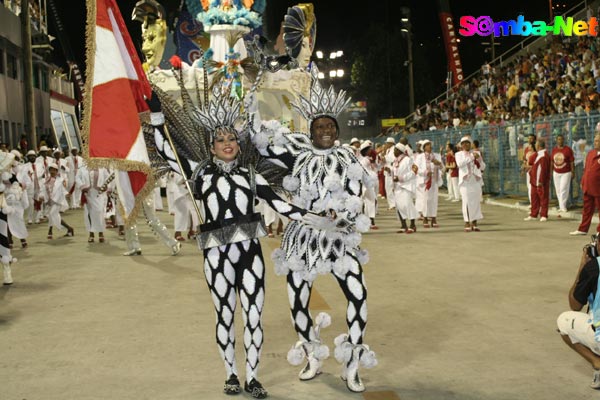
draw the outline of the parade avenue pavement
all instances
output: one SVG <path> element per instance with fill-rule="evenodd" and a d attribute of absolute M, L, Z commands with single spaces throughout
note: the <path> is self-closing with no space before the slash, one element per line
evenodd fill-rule
<path fill-rule="evenodd" d="M 263 317 L 265 339 L 258 377 L 273 399 L 459 400 L 592 399 L 600 395 L 589 388 L 593 368 L 564 344 L 556 330 L 556 317 L 568 308 L 567 293 L 575 277 L 583 246 L 590 236 L 570 237 L 569 232 L 576 229 L 580 220 L 550 216 L 549 222 L 523 221 L 526 211 L 484 204 L 480 232 L 464 233 L 460 203 L 449 202 L 440 197 L 439 228 L 424 229 L 419 222 L 416 235 L 398 234 L 399 224 L 384 200 L 379 201 L 378 230 L 364 234 L 363 246 L 370 252 L 370 261 L 365 267 L 368 290 L 369 317 L 365 342 L 377 353 L 379 365 L 371 370 L 359 369 L 368 391 L 353 395 L 339 377 L 341 369 L 333 357 L 333 339 L 346 330 L 344 297 L 332 276 L 318 276 L 311 304 L 313 316 L 324 310 L 332 316 L 332 324 L 321 333 L 332 355 L 324 362 L 323 374 L 308 382 L 299 382 L 297 375 L 302 366 L 292 367 L 285 358 L 296 339 L 290 320 L 285 279 L 274 274 L 270 254 L 279 244 L 279 237 L 261 239 L 267 266 L 265 311 Z M 14 285 L 0 287 L 0 400 L 156 400 L 229 399 L 221 392 L 226 374 L 215 343 L 214 310 L 203 274 L 201 253 L 193 241 L 184 241 L 180 255 L 174 256 L 150 232 L 145 222 L 138 220 L 143 255 L 124 258 L 125 242 L 118 239 L 116 229 L 106 230 L 107 243 L 87 243 L 81 210 L 66 211 L 63 218 L 75 227 L 75 237 L 65 238 L 56 230 L 54 240 L 46 240 L 47 225 L 30 225 L 29 249 L 21 250 L 17 240 L 13 255 L 20 260 L 13 267 Z M 240 307 L 236 312 L 238 372 L 243 380 L 245 372 Z M 161 211 L 158 215 L 172 228 L 172 217 Z M 243 392 L 237 398 L 251 398 Z"/>

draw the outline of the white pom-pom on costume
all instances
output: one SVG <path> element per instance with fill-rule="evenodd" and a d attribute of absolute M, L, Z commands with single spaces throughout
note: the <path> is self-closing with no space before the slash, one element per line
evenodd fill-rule
<path fill-rule="evenodd" d="M 262 121 L 262 125 L 265 130 L 269 131 L 268 133 L 272 135 L 273 134 L 277 132 L 281 127 L 281 123 L 277 120 L 273 119 L 274 120 Z"/>
<path fill-rule="evenodd" d="M 326 210 L 328 202 L 328 199 L 326 198 L 322 198 L 324 199 L 319 199 L 312 203 L 312 207 L 311 208 L 313 212 L 319 213 Z"/>
<path fill-rule="evenodd" d="M 289 131 L 288 129 L 284 128 L 276 132 L 273 138 L 273 145 L 282 147 L 286 145 L 290 141 L 285 137 L 284 133 L 288 133 Z"/>
<path fill-rule="evenodd" d="M 4 192 L 6 189 L 6 185 L 5 185 L 2 183 L 0 183 L 0 192 Z"/>
<path fill-rule="evenodd" d="M 308 282 L 314 282 L 317 276 L 317 272 L 315 268 L 308 270 L 304 270 L 303 274 L 302 279 Z"/>
<path fill-rule="evenodd" d="M 283 188 L 291 192 L 293 192 L 297 191 L 300 185 L 300 183 L 299 179 L 289 175 L 283 178 L 283 183 L 282 181 Z"/>
<path fill-rule="evenodd" d="M 327 175 L 323 181 L 323 185 L 331 192 L 335 192 L 339 191 L 343 189 L 341 176 L 337 174 L 330 174 L 332 175 Z"/>
<path fill-rule="evenodd" d="M 340 258 L 333 263 L 333 272 L 338 276 L 342 276 L 346 275 L 352 266 L 353 260 L 350 256 L 344 255 L 344 256 Z"/>
<path fill-rule="evenodd" d="M 252 137 L 252 141 L 257 149 L 260 150 L 267 148 L 269 144 L 269 139 L 267 135 L 263 132 L 259 132 Z"/>
<path fill-rule="evenodd" d="M 297 344 L 290 349 L 287 354 L 287 360 L 291 365 L 296 366 L 300 365 L 303 361 L 305 357 L 305 352 L 302 347 L 302 342 L 297 342 Z"/>
<path fill-rule="evenodd" d="M 11 256 L 5 255 L 0 258 L 0 262 L 3 264 L 10 264 L 11 260 L 12 262 L 12 258 Z"/>
<path fill-rule="evenodd" d="M 361 212 L 363 208 L 363 201 L 360 197 L 356 196 L 350 196 L 346 201 L 345 205 L 347 210 L 351 213 L 352 213 L 356 214 Z"/>
<path fill-rule="evenodd" d="M 289 273 L 289 269 L 285 261 L 285 252 L 281 249 L 278 248 L 273 251 L 271 258 L 274 264 L 274 270 L 275 274 L 279 276 L 286 275 Z"/>
<path fill-rule="evenodd" d="M 330 210 L 332 209 L 339 212 L 339 211 L 343 211 L 345 208 L 344 201 L 338 196 L 333 196 L 327 203 L 327 209 Z"/>
<path fill-rule="evenodd" d="M 274 271 L 277 276 L 283 276 L 288 274 L 289 273 L 289 269 L 287 265 L 283 262 L 275 262 L 274 265 Z"/>
<path fill-rule="evenodd" d="M 316 344 L 313 349 L 313 355 L 316 359 L 320 360 L 324 360 L 330 357 L 330 351 L 327 345 L 320 344 Z"/>
<path fill-rule="evenodd" d="M 315 269 L 317 273 L 321 275 L 325 275 L 330 273 L 332 269 L 332 265 L 331 261 L 325 260 L 318 260 L 316 264 L 316 268 Z"/>
<path fill-rule="evenodd" d="M 331 325 L 331 317 L 328 313 L 322 312 L 320 312 L 317 316 L 315 320 L 315 322 L 321 329 L 327 327 Z"/>
<path fill-rule="evenodd" d="M 337 336 L 334 342 L 336 346 L 334 351 L 334 355 L 336 359 L 339 363 L 346 363 L 350 360 L 354 346 L 346 340 L 349 335 L 345 334 Z"/>
<path fill-rule="evenodd" d="M 285 261 L 285 256 L 286 254 L 282 249 L 278 248 L 272 252 L 271 257 L 272 261 L 276 263 Z"/>
<path fill-rule="evenodd" d="M 344 236 L 344 242 L 346 246 L 353 248 L 358 247 L 360 244 L 362 239 L 362 235 L 360 233 L 354 232 Z"/>
<path fill-rule="evenodd" d="M 364 349 L 360 357 L 360 362 L 362 366 L 368 369 L 372 368 L 378 365 L 378 361 L 376 357 L 376 355 L 374 351 L 369 350 L 369 348 L 367 345 L 363 345 Z"/>
<path fill-rule="evenodd" d="M 301 259 L 298 255 L 293 255 L 288 258 L 287 263 L 289 270 L 294 272 L 298 272 L 303 270 L 305 266 Z"/>
<path fill-rule="evenodd" d="M 364 266 L 364 265 L 368 263 L 370 259 L 368 251 L 365 249 L 360 249 L 356 254 L 357 259 L 360 264 Z"/>
<path fill-rule="evenodd" d="M 11 179 L 12 175 L 11 173 L 7 172 L 2 172 L 1 177 L 2 181 L 9 181 Z"/>
<path fill-rule="evenodd" d="M 348 335 L 349 334 L 340 334 L 334 339 L 334 343 L 336 347 L 340 346 L 344 341 L 347 341 Z"/>
<path fill-rule="evenodd" d="M 355 225 L 356 229 L 360 232 L 365 232 L 369 231 L 371 222 L 369 218 L 366 215 L 362 214 L 357 217 L 355 221 Z"/>
<path fill-rule="evenodd" d="M 353 180 L 361 180 L 363 176 L 364 171 L 363 167 L 359 164 L 354 163 L 356 164 L 352 164 L 348 167 L 347 174 L 348 179 Z"/>

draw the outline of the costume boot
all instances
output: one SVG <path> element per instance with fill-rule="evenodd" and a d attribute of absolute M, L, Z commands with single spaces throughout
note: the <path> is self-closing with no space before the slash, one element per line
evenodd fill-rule
<path fill-rule="evenodd" d="M 153 210 L 144 201 L 144 212 L 148 224 L 152 230 L 160 239 L 166 246 L 170 248 L 172 255 L 178 254 L 181 248 L 181 244 L 171 236 L 169 231 L 167 227 L 157 218 Z"/>
<path fill-rule="evenodd" d="M 141 255 L 142 253 L 137 230 L 136 225 L 125 227 L 125 238 L 128 249 L 128 251 L 122 254 L 125 256 Z"/>
<path fill-rule="evenodd" d="M 3 284 L 6 285 L 11 285 L 13 282 L 10 265 L 10 263 L 2 263 L 3 269 Z"/>
<path fill-rule="evenodd" d="M 320 331 L 331 324 L 331 317 L 326 313 L 319 313 L 315 320 L 315 340 L 307 342 L 305 341 L 298 341 L 294 347 L 288 353 L 288 361 L 293 365 L 299 365 L 305 357 L 307 361 L 306 366 L 299 372 L 299 379 L 303 381 L 310 380 L 314 378 L 321 373 L 322 361 L 329 357 L 329 348 L 321 343 L 320 336 Z"/>
<path fill-rule="evenodd" d="M 368 345 L 356 345 L 349 342 L 347 334 L 341 334 L 334 341 L 336 345 L 335 352 L 336 360 L 343 365 L 341 377 L 346 383 L 347 388 L 353 392 L 361 392 L 365 391 L 365 387 L 358 374 L 358 369 L 360 365 L 366 368 L 371 368 L 377 365 L 377 360 L 374 352 L 370 350 Z"/>

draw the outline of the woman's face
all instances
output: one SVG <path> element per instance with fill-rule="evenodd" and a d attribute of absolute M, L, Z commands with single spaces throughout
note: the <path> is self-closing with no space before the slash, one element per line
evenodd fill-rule
<path fill-rule="evenodd" d="M 237 137 L 233 132 L 227 131 L 221 131 L 216 134 L 211 152 L 219 159 L 225 162 L 230 162 L 236 159 L 240 149 L 238 144 Z"/>
<path fill-rule="evenodd" d="M 56 177 L 58 173 L 58 170 L 54 168 L 49 168 L 49 173 L 51 177 Z"/>

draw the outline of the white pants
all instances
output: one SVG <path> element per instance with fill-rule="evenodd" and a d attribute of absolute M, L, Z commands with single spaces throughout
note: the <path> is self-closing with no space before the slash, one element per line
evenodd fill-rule
<path fill-rule="evenodd" d="M 423 206 L 422 213 L 425 218 L 433 218 L 437 217 L 438 205 L 438 198 L 439 190 L 438 186 L 434 183 L 429 190 L 425 190 L 425 186 L 423 186 Z"/>
<path fill-rule="evenodd" d="M 386 196 L 388 204 L 388 208 L 392 208 L 395 206 L 394 193 L 394 186 L 393 177 L 388 175 L 385 175 L 385 188 Z"/>
<path fill-rule="evenodd" d="M 446 178 L 448 191 L 448 195 L 447 200 L 450 200 L 454 198 L 454 189 L 451 182 L 451 176 L 450 172 L 447 172 L 446 174 Z"/>
<path fill-rule="evenodd" d="M 71 195 L 71 208 L 80 208 L 81 206 L 81 198 L 82 194 L 81 189 L 76 184 L 72 194 Z"/>
<path fill-rule="evenodd" d="M 559 206 L 559 210 L 567 210 L 567 203 L 570 187 L 572 172 L 561 173 L 553 172 L 554 185 Z"/>
<path fill-rule="evenodd" d="M 471 222 L 483 219 L 483 216 L 481 210 L 481 203 L 482 191 L 480 182 L 474 180 L 464 181 L 460 187 L 460 191 L 462 199 L 462 208 L 463 218 L 465 222 Z"/>
<path fill-rule="evenodd" d="M 413 194 L 408 190 L 401 188 L 399 188 L 393 191 L 393 197 L 397 213 L 404 219 L 408 220 L 412 220 L 416 219 L 418 215 L 417 211 L 413 202 Z"/>
<path fill-rule="evenodd" d="M 568 311 L 562 313 L 557 320 L 557 325 L 561 335 L 567 335 L 573 344 L 580 343 L 596 354 L 600 356 L 600 344 L 595 339 L 595 333 L 592 327 L 591 317 L 589 314 L 575 311 Z"/>
<path fill-rule="evenodd" d="M 526 172 L 526 181 L 528 197 L 530 203 L 531 205 L 531 188 L 530 177 L 528 172 Z"/>
<path fill-rule="evenodd" d="M 425 185 L 423 184 L 419 185 L 419 183 L 416 188 L 415 205 L 417 212 L 423 214 L 424 205 L 425 191 Z"/>
<path fill-rule="evenodd" d="M 154 200 L 155 210 L 160 211 L 164 210 L 163 209 L 163 201 L 161 195 L 161 189 L 158 185 L 154 190 Z"/>
<path fill-rule="evenodd" d="M 459 181 L 458 177 L 451 177 L 450 182 L 451 185 L 453 189 L 453 195 L 454 195 L 453 199 L 457 201 L 460 200 L 461 196 L 459 188 L 458 180 Z"/>
<path fill-rule="evenodd" d="M 173 202 L 173 206 L 175 214 L 174 221 L 174 230 L 177 232 L 182 232 L 186 231 L 190 229 L 190 219 L 192 224 L 191 229 L 194 231 L 199 223 L 198 217 L 191 199 L 188 194 L 184 196 L 182 196 Z"/>
<path fill-rule="evenodd" d="M 364 191 L 363 195 L 364 209 L 364 213 L 370 218 L 374 219 L 376 215 L 376 196 L 374 188 L 370 187 Z"/>

